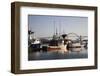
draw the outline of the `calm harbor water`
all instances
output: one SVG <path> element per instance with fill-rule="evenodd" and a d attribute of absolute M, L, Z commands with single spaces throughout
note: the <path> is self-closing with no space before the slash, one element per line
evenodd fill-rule
<path fill-rule="evenodd" d="M 87 49 L 83 48 L 71 48 L 73 49 L 69 49 L 68 52 L 61 52 L 57 51 L 55 52 L 53 51 L 49 52 L 51 51 L 47 52 L 32 52 L 28 54 L 28 59 L 29 61 L 34 60 L 48 60 L 61 59 L 75 59 L 84 58 L 88 58 L 88 53 Z"/>

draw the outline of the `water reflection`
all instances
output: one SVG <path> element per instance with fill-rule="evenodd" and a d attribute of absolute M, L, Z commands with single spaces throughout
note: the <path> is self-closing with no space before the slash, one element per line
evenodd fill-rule
<path fill-rule="evenodd" d="M 88 53 L 87 48 L 70 48 L 69 47 L 68 52 L 58 51 L 51 51 L 45 52 L 41 51 L 37 52 L 32 52 L 28 54 L 28 60 L 47 60 L 60 59 L 75 59 L 84 58 L 88 58 Z"/>

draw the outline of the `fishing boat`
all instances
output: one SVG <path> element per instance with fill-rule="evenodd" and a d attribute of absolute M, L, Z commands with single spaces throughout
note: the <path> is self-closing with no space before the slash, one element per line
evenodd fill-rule
<path fill-rule="evenodd" d="M 72 46 L 68 47 L 71 48 L 81 48 L 85 46 L 79 43 L 73 43 Z"/>
<path fill-rule="evenodd" d="M 34 32 L 30 31 L 29 30 L 28 43 L 29 49 L 30 47 L 32 51 L 40 51 L 40 49 L 41 43 L 39 39 L 34 36 Z"/>
<path fill-rule="evenodd" d="M 67 52 L 68 51 L 67 48 L 67 40 L 65 39 L 66 35 L 62 35 L 62 38 L 64 39 L 59 39 L 58 35 L 57 37 L 57 32 L 56 35 L 54 35 L 52 40 L 51 40 L 47 49 L 49 51 L 54 51 L 63 52 Z"/>
<path fill-rule="evenodd" d="M 34 39 L 34 40 L 31 44 L 31 46 L 35 49 L 36 48 L 40 48 L 41 43 L 39 39 Z"/>

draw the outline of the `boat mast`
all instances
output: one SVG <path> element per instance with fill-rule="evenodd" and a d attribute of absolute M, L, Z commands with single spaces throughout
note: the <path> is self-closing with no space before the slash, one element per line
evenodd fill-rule
<path fill-rule="evenodd" d="M 57 27 L 56 30 L 56 35 L 58 35 L 57 31 Z"/>
<path fill-rule="evenodd" d="M 54 36 L 55 34 L 55 20 L 53 21 L 54 27 Z"/>
<path fill-rule="evenodd" d="M 59 37 L 61 34 L 61 21 L 59 19 Z"/>

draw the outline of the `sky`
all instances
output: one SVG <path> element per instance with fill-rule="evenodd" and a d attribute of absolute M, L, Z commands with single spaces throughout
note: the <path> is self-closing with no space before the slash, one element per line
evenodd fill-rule
<path fill-rule="evenodd" d="M 29 30 L 33 30 L 31 31 L 35 32 L 35 36 L 40 37 L 49 37 L 53 36 L 56 31 L 61 34 L 66 33 L 66 34 L 74 32 L 73 33 L 79 34 L 77 35 L 87 36 L 88 34 L 88 18 L 87 17 L 83 17 L 69 16 L 57 16 L 43 15 L 29 15 L 28 18 L 28 24 Z"/>

